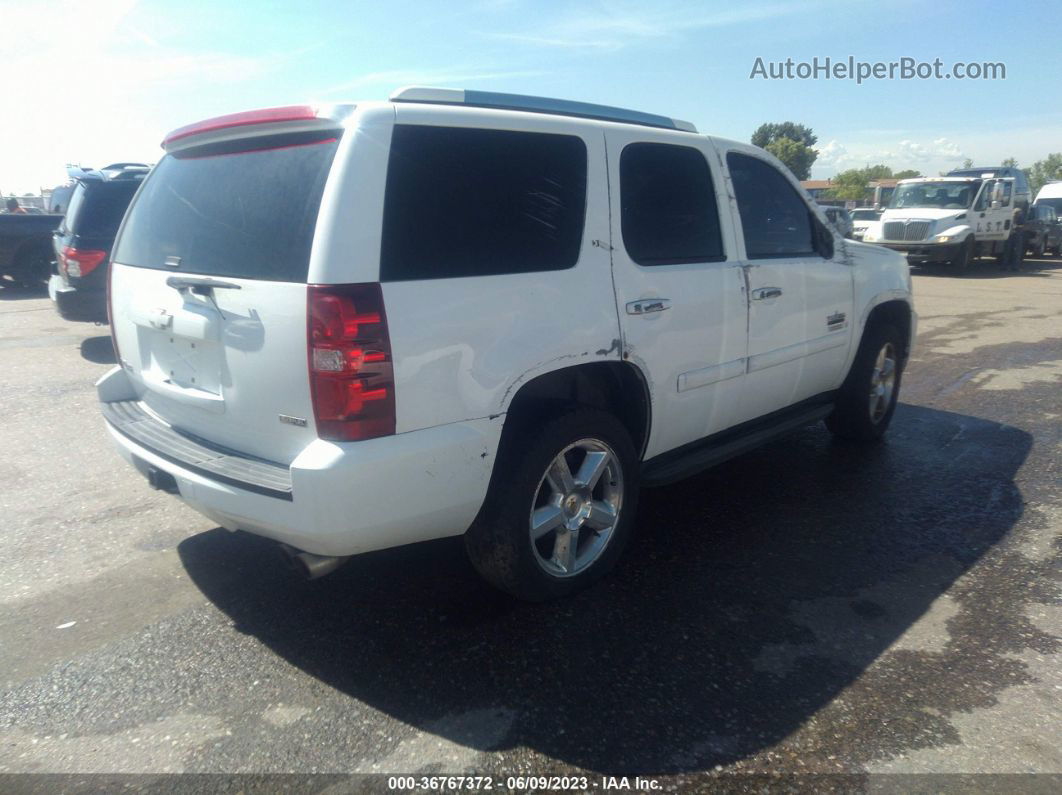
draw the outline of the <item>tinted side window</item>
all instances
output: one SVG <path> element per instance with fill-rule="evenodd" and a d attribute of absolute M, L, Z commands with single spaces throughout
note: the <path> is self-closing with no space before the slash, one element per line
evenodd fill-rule
<path fill-rule="evenodd" d="M 620 160 L 621 223 L 624 245 L 632 261 L 645 266 L 724 260 L 724 256 L 716 198 L 708 165 L 701 152 L 691 147 L 652 143 L 635 143 L 624 147 Z"/>
<path fill-rule="evenodd" d="M 759 158 L 731 152 L 726 158 L 734 187 L 743 229 L 747 256 L 751 259 L 776 257 L 813 255 L 816 250 L 811 211 L 790 183 L 775 167 Z"/>
<path fill-rule="evenodd" d="M 585 144 L 576 136 L 509 131 L 396 124 L 393 134 L 387 177 L 381 251 L 381 281 L 446 278 L 558 270 L 574 267 L 578 259 L 583 233 L 586 197 L 587 157 Z"/>
<path fill-rule="evenodd" d="M 130 181 L 91 184 L 88 188 L 79 211 L 72 222 L 74 232 L 81 236 L 104 237 L 113 237 L 116 233 L 128 206 L 140 182 L 136 180 Z"/>
<path fill-rule="evenodd" d="M 78 215 L 86 193 L 86 185 L 80 181 L 76 186 L 71 195 L 62 225 L 64 231 L 69 231 Z"/>
<path fill-rule="evenodd" d="M 982 211 L 987 208 L 991 198 L 992 188 L 992 181 L 985 181 L 982 185 L 974 207 L 974 211 Z"/>

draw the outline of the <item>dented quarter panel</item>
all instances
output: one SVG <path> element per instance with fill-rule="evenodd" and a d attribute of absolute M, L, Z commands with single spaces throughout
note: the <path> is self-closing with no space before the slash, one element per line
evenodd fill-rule
<path fill-rule="evenodd" d="M 398 433 L 504 413 L 521 386 L 539 375 L 575 365 L 620 358 L 620 333 L 610 275 L 610 251 L 599 242 L 610 240 L 604 146 L 599 125 L 574 119 L 558 120 L 546 116 L 431 106 L 399 107 L 397 122 L 404 124 L 438 124 L 570 134 L 580 136 L 586 145 L 588 162 L 586 217 L 579 259 L 574 268 L 545 272 L 384 283 L 383 289 L 395 364 L 397 427 Z"/>

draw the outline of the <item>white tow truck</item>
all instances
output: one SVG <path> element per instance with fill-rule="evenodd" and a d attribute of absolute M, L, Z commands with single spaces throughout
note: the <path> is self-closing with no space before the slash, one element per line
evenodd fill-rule
<path fill-rule="evenodd" d="M 906 179 L 899 182 L 888 206 L 879 220 L 868 225 L 863 236 L 863 242 L 876 244 L 904 253 L 911 264 L 947 263 L 960 272 L 966 270 L 975 259 L 982 256 L 994 256 L 999 264 L 1016 268 L 1022 254 L 1020 245 L 1022 212 L 1015 194 L 1015 178 L 986 176 L 982 177 L 951 177 Z"/>

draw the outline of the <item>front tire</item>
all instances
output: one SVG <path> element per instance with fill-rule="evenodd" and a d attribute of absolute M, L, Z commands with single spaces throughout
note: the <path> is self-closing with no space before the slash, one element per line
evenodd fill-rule
<path fill-rule="evenodd" d="M 903 342 L 900 332 L 890 324 L 878 323 L 867 329 L 848 377 L 839 391 L 833 412 L 826 418 L 826 426 L 835 436 L 848 440 L 867 443 L 880 441 L 889 426 L 897 404 L 903 365 Z"/>
<path fill-rule="evenodd" d="M 625 427 L 614 416 L 598 410 L 577 408 L 503 440 L 487 500 L 479 516 L 465 535 L 466 548 L 474 567 L 492 584 L 526 601 L 543 601 L 571 594 L 600 578 L 614 565 L 632 533 L 638 493 L 638 461 L 633 443 Z"/>
<path fill-rule="evenodd" d="M 967 273 L 974 258 L 975 250 L 975 243 L 974 239 L 971 235 L 960 245 L 960 249 L 958 254 L 951 264 L 956 271 L 961 274 Z"/>

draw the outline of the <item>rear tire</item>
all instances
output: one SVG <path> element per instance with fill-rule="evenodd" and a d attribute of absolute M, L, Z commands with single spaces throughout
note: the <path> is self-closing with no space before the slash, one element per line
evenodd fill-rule
<path fill-rule="evenodd" d="M 533 428 L 504 437 L 488 496 L 479 516 L 465 535 L 466 548 L 473 565 L 487 581 L 517 597 L 529 601 L 543 601 L 568 595 L 591 584 L 612 568 L 622 552 L 633 529 L 638 493 L 638 458 L 628 431 L 614 416 L 598 410 L 574 408 Z"/>
<path fill-rule="evenodd" d="M 848 376 L 839 391 L 833 411 L 825 420 L 828 429 L 837 437 L 852 441 L 870 443 L 880 441 L 889 426 L 897 404 L 903 366 L 903 340 L 899 331 L 892 325 L 878 322 L 866 331 Z"/>
<path fill-rule="evenodd" d="M 26 248 L 18 254 L 13 265 L 11 275 L 12 279 L 26 286 L 35 286 L 47 283 L 51 272 L 52 253 L 50 247 L 42 245 L 33 245 Z"/>

